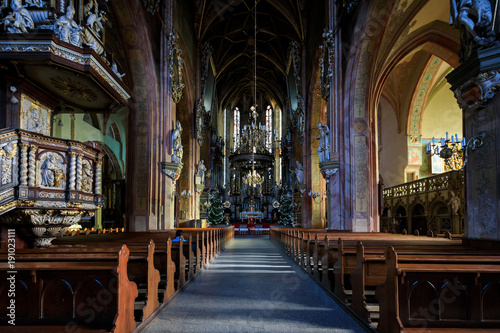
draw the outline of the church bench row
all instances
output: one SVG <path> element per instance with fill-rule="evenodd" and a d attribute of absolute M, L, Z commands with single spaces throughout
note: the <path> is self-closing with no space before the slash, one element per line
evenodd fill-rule
<path fill-rule="evenodd" d="M 352 307 L 361 317 L 368 321 L 369 317 L 364 291 L 365 286 L 375 286 L 385 281 L 387 277 L 387 268 L 385 264 L 384 252 L 387 245 L 392 243 L 399 252 L 401 260 L 423 268 L 427 267 L 447 269 L 450 277 L 456 275 L 460 270 L 456 269 L 460 264 L 467 273 L 490 265 L 489 269 L 497 270 L 500 256 L 461 245 L 461 241 L 454 240 L 436 239 L 431 240 L 419 237 L 405 236 L 386 237 L 372 233 L 354 233 L 350 234 L 328 233 L 323 242 L 318 237 L 324 233 L 312 233 L 306 236 L 296 232 L 291 242 L 289 237 L 285 237 L 282 246 L 288 245 L 289 254 L 305 269 L 312 274 L 346 303 L 349 293 L 344 288 L 344 281 L 350 280 L 352 287 Z M 365 259 L 356 258 L 356 247 L 360 240 L 367 245 Z M 441 321 L 437 326 L 441 326 L 440 330 L 447 325 L 454 327 L 460 327 L 461 323 L 445 323 Z M 370 263 L 366 266 L 360 281 L 360 262 Z M 499 327 L 499 323 L 490 323 L 484 327 Z M 469 321 L 469 327 L 477 327 L 476 323 Z M 343 237 L 341 242 L 335 240 L 336 237 Z M 451 261 L 456 265 L 446 266 Z M 383 263 L 383 266 L 375 265 L 373 263 Z M 496 299 L 496 304 L 500 304 L 500 299 Z M 495 295 L 492 291 L 487 295 Z M 334 238 L 330 241 L 328 237 Z"/>
<path fill-rule="evenodd" d="M 11 274 L 7 261 L 1 260 L 0 265 L 0 293 L 2 308 L 7 310 L 1 312 L 1 332 L 15 332 L 21 329 L 44 332 L 50 332 L 43 327 L 51 325 L 50 331 L 73 330 L 78 326 L 88 329 L 103 329 L 116 332 L 128 332 L 136 326 L 133 320 L 133 304 L 137 294 L 137 287 L 135 283 L 128 280 L 128 272 L 127 267 L 131 253 L 125 244 L 113 255 L 99 260 L 95 258 L 87 260 L 80 258 L 76 261 L 70 261 L 65 258 L 62 262 L 55 258 L 51 261 L 27 260 L 16 260 L 15 275 Z M 7 290 L 15 290 L 15 306 L 14 317 L 9 317 L 8 306 L 12 298 L 8 298 Z M 16 326 L 8 326 L 8 321 L 14 318 Z M 15 289 L 7 278 L 13 276 Z M 134 260 L 142 260 L 137 256 Z"/>
<path fill-rule="evenodd" d="M 439 332 L 445 328 L 467 328 L 469 332 L 474 332 L 478 329 L 484 330 L 489 329 L 498 332 L 500 324 L 500 263 L 494 259 L 487 263 L 473 263 L 462 261 L 450 254 L 449 263 L 409 262 L 393 248 L 389 247 L 386 252 L 385 256 L 387 271 L 385 282 L 377 287 L 376 295 L 380 304 L 380 318 L 378 329 L 381 333 L 406 332 L 412 332 L 416 328 L 420 329 L 425 328 L 427 332 Z"/>
<path fill-rule="evenodd" d="M 101 295 L 109 296 L 110 291 L 116 291 L 115 275 L 118 241 L 109 241 L 109 234 L 101 234 L 102 243 L 83 241 L 71 244 L 55 246 L 43 249 L 19 250 L 16 254 L 16 265 L 18 284 L 30 286 L 33 273 L 38 277 L 39 288 L 51 287 L 53 289 L 69 288 L 71 295 L 64 298 L 75 300 L 75 307 L 67 306 L 61 311 L 52 310 L 52 316 L 39 316 L 43 310 L 50 310 L 50 306 L 41 307 L 42 304 L 49 305 L 58 303 L 48 294 L 61 295 L 56 292 L 34 292 L 41 297 L 33 302 L 39 307 L 37 311 L 25 304 L 17 308 L 20 315 L 24 314 L 20 309 L 32 309 L 29 314 L 36 316 L 25 323 L 20 320 L 16 324 L 39 325 L 52 326 L 47 332 L 55 331 L 53 326 L 74 322 L 79 325 L 78 329 L 104 329 L 110 332 L 115 314 L 118 318 L 117 306 L 120 296 L 113 294 L 104 300 L 106 307 L 98 304 L 100 311 L 91 315 L 91 325 L 85 321 L 92 311 L 84 302 L 88 297 L 96 303 Z M 193 248 L 199 259 L 203 256 L 201 248 L 214 250 L 206 251 L 206 257 L 209 261 L 215 254 L 216 249 L 223 247 L 230 239 L 226 236 L 231 234 L 231 228 L 226 230 L 200 229 L 185 236 L 192 240 L 195 234 L 195 242 L 183 242 L 182 238 L 177 242 L 171 242 L 167 236 L 167 242 L 159 242 L 155 248 L 153 240 L 149 244 L 145 239 L 141 241 L 137 234 L 131 234 L 129 240 L 121 239 L 129 251 L 127 257 L 129 259 L 127 275 L 138 290 L 145 289 L 146 296 L 144 302 L 133 301 L 137 296 L 133 297 L 131 302 L 125 302 L 132 310 L 132 315 L 126 316 L 135 328 L 134 307 L 142 312 L 142 319 L 146 318 L 159 306 L 158 298 L 165 302 L 186 282 L 186 277 L 191 279 L 194 270 L 199 271 L 193 263 Z M 148 233 L 146 234 L 161 241 L 168 233 Z M 159 295 L 158 286 L 160 279 L 165 286 Z M 114 327 L 113 332 L 129 332 L 133 329 L 119 330 Z M 199 268 L 205 265 L 206 260 L 199 260 Z M 186 267 L 186 257 L 190 258 L 190 266 Z M 174 275 L 177 271 L 177 284 L 174 286 Z M 1 267 L 2 273 L 7 271 L 7 267 Z"/>
<path fill-rule="evenodd" d="M 347 301 L 346 292 L 344 288 L 344 280 L 349 279 L 351 285 L 352 295 L 351 305 L 353 310 L 365 320 L 370 322 L 370 315 L 367 307 L 365 291 L 367 287 L 374 287 L 386 281 L 387 275 L 387 268 L 384 253 L 387 246 L 370 245 L 368 240 L 364 242 L 368 245 L 365 247 L 363 242 L 358 240 L 354 256 L 351 249 L 345 247 L 339 255 L 342 259 L 337 261 L 334 267 L 335 283 L 336 283 L 335 294 L 345 301 Z M 460 246 L 424 246 L 414 247 L 406 245 L 392 245 L 400 254 L 400 258 L 402 262 L 415 263 L 422 265 L 443 265 L 451 262 L 466 265 L 470 265 L 478 263 L 494 264 L 500 264 L 500 254 L 493 255 L 485 251 L 478 251 L 474 249 Z M 357 261 L 353 270 L 351 258 Z"/>

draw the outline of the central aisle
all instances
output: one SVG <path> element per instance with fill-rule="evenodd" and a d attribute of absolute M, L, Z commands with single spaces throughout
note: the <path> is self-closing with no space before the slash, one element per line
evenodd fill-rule
<path fill-rule="evenodd" d="M 252 238 L 235 238 L 188 287 L 148 327 L 144 332 L 228 332 L 232 333 L 241 332 L 366 332 L 301 269 L 297 266 L 268 239 L 253 236 Z"/>

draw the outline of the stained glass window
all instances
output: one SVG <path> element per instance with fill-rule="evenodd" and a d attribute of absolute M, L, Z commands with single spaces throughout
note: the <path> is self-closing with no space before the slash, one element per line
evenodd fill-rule
<path fill-rule="evenodd" d="M 240 145 L 240 112 L 238 108 L 236 107 L 234 110 L 234 123 L 233 134 L 234 150 L 237 150 Z"/>
<path fill-rule="evenodd" d="M 272 138 L 273 134 L 272 117 L 272 113 L 273 115 L 272 109 L 270 105 L 269 104 L 266 110 L 266 147 L 269 152 L 272 152 Z"/>

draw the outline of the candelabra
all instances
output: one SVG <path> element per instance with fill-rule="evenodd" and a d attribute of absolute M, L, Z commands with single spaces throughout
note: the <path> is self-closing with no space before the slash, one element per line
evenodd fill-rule
<path fill-rule="evenodd" d="M 319 191 L 310 190 L 308 194 L 313 200 L 316 204 L 318 204 L 322 202 L 324 198 Z M 318 198 L 320 198 L 319 200 L 318 202 Z"/>
<path fill-rule="evenodd" d="M 434 136 L 427 146 L 427 153 L 429 156 L 438 155 L 442 158 L 449 169 L 456 171 L 461 171 L 465 166 L 469 157 L 469 150 L 473 151 L 482 146 L 484 142 L 485 133 L 480 131 L 479 135 L 473 137 L 467 141 L 464 136 L 460 142 L 457 134 L 451 136 L 451 141 L 449 138 L 448 132 L 446 132 L 446 139 L 442 138 L 440 140 L 440 145 L 435 143 L 435 139 Z"/>

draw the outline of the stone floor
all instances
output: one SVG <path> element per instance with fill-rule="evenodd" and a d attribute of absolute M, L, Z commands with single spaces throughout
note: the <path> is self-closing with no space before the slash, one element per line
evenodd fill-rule
<path fill-rule="evenodd" d="M 266 237 L 237 237 L 211 263 L 161 314 L 148 325 L 144 332 L 229 332 L 233 333 L 240 332 L 366 332 L 363 328 L 354 320 L 299 267 L 274 244 Z"/>

